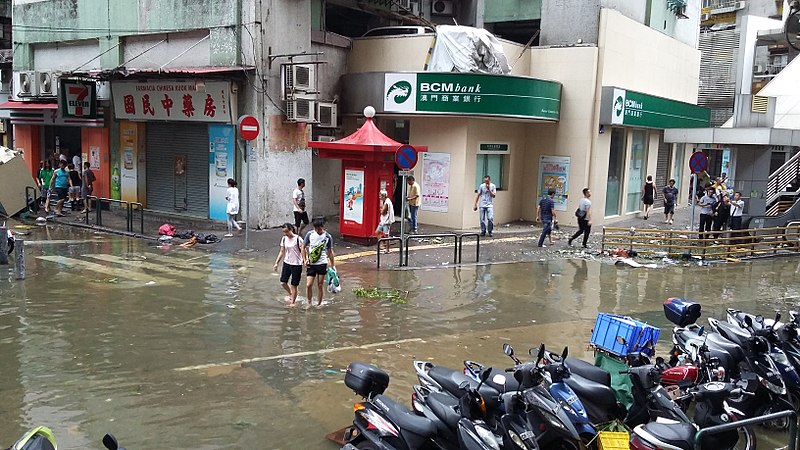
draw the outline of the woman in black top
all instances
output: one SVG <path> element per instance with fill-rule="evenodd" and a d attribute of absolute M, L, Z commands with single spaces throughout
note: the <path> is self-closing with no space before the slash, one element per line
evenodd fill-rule
<path fill-rule="evenodd" d="M 656 195 L 656 191 L 653 180 L 652 175 L 648 175 L 646 179 L 646 183 L 644 184 L 643 189 L 642 201 L 644 205 L 644 220 L 647 220 L 650 212 L 654 203 Z"/>
<path fill-rule="evenodd" d="M 71 209 L 74 210 L 79 198 L 81 190 L 82 183 L 80 174 L 73 164 L 70 163 L 68 166 L 69 172 L 68 174 L 69 188 L 68 192 Z"/>

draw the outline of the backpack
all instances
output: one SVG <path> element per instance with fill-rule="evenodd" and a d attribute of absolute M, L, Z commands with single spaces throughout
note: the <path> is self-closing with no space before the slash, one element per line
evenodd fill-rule
<path fill-rule="evenodd" d="M 582 208 L 578 207 L 575 212 L 575 216 L 580 219 L 583 219 L 586 215 L 586 211 L 580 209 Z"/>
<path fill-rule="evenodd" d="M 298 202 L 298 207 L 299 205 L 300 209 L 305 210 L 306 206 L 306 202 L 304 196 L 300 198 Z"/>
<path fill-rule="evenodd" d="M 327 231 L 325 234 L 325 238 L 313 247 L 311 249 L 308 253 L 308 258 L 310 263 L 314 264 L 314 263 L 318 262 L 321 257 L 322 253 L 327 245 L 329 237 Z M 308 235 L 310 235 L 310 231 Z"/>

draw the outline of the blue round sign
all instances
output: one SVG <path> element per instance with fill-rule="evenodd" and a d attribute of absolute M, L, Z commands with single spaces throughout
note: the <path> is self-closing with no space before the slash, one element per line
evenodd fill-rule
<path fill-rule="evenodd" d="M 414 168 L 418 161 L 418 156 L 417 152 L 415 148 L 409 145 L 403 145 L 396 151 L 395 160 L 397 167 L 403 170 L 410 170 Z"/>
<path fill-rule="evenodd" d="M 689 163 L 689 169 L 694 173 L 704 172 L 707 168 L 708 163 L 708 159 L 706 155 L 699 151 L 693 153 L 690 158 Z"/>

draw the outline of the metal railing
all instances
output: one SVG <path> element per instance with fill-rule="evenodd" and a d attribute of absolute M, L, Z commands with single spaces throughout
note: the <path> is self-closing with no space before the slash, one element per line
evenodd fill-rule
<path fill-rule="evenodd" d="M 787 410 L 756 417 L 739 420 L 732 422 L 701 429 L 695 433 L 694 444 L 694 449 L 700 450 L 702 438 L 706 435 L 719 433 L 736 429 L 745 426 L 758 424 L 787 417 L 790 418 L 789 423 L 789 437 L 787 450 L 796 450 L 798 429 L 797 420 L 797 413 L 791 410 Z"/>
<path fill-rule="evenodd" d="M 668 255 L 699 254 L 705 257 L 725 259 L 737 257 L 750 257 L 776 255 L 780 252 L 800 253 L 800 224 L 790 224 L 783 227 L 757 228 L 703 232 L 683 230 L 667 230 L 603 227 L 601 246 L 601 252 L 615 248 L 620 248 L 644 254 L 664 253 Z"/>
<path fill-rule="evenodd" d="M 139 220 L 140 228 L 139 234 L 144 235 L 144 212 L 145 212 L 143 204 L 139 202 L 128 202 L 126 222 L 129 232 L 133 233 L 134 215 L 134 210 L 138 210 L 139 214 L 140 222 Z"/>
<path fill-rule="evenodd" d="M 94 200 L 95 202 L 95 226 L 103 226 L 102 215 L 104 204 L 108 204 L 109 210 L 112 204 L 116 204 L 125 209 L 126 213 L 126 232 L 132 232 L 132 221 L 130 216 L 131 210 L 127 201 L 91 196 L 87 196 L 87 201 Z M 88 211 L 87 213 L 87 225 L 88 223 Z"/>
<path fill-rule="evenodd" d="M 765 198 L 767 209 L 782 196 L 797 196 L 800 191 L 790 192 L 785 191 L 788 186 L 800 179 L 800 152 L 798 152 L 779 168 L 769 176 L 767 187 L 765 194 Z"/>
<path fill-rule="evenodd" d="M 463 238 L 468 237 L 474 237 L 476 241 L 475 261 L 477 264 L 480 260 L 480 233 L 476 232 L 460 233 L 457 238 L 457 263 L 462 263 Z"/>
<path fill-rule="evenodd" d="M 456 264 L 458 260 L 458 234 L 450 232 L 452 233 L 423 234 L 406 235 L 404 238 L 403 247 L 405 249 L 403 266 L 408 266 L 409 256 L 409 247 L 408 242 L 413 239 L 415 240 L 439 238 L 453 238 L 453 263 Z"/>
<path fill-rule="evenodd" d="M 377 246 L 377 269 L 381 269 L 381 252 L 382 254 L 381 244 L 385 242 L 392 242 L 397 241 L 399 244 L 399 257 L 398 266 L 403 266 L 403 240 L 399 237 L 384 237 L 378 239 Z"/>

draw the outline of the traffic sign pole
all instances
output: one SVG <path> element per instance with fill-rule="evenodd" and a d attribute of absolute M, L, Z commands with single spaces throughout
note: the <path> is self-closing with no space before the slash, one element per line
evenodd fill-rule
<path fill-rule="evenodd" d="M 245 142 L 244 160 L 247 165 L 246 170 L 246 213 L 245 218 L 246 222 L 245 233 L 245 248 L 249 250 L 249 234 L 251 211 L 251 200 L 250 167 L 252 162 L 251 147 L 251 141 L 255 140 L 258 136 L 260 131 L 260 124 L 254 116 L 248 115 L 239 116 L 237 128 L 240 136 Z"/>
<path fill-rule="evenodd" d="M 400 237 L 402 241 L 404 241 L 405 233 L 405 222 L 407 202 L 407 189 L 407 175 L 403 173 L 402 178 L 402 189 L 401 214 Z M 402 251 L 402 244 L 401 246 L 401 253 Z"/>
<path fill-rule="evenodd" d="M 405 226 L 407 202 L 407 177 L 410 171 L 414 168 L 418 161 L 418 153 L 414 147 L 409 145 L 402 145 L 395 153 L 395 158 L 396 166 L 401 169 L 400 173 L 402 176 L 402 188 L 401 215 L 400 236 L 401 240 L 404 240 L 405 234 Z"/>
<path fill-rule="evenodd" d="M 247 165 L 246 169 L 246 181 L 247 185 L 246 198 L 246 213 L 245 222 L 246 220 L 245 229 L 245 249 L 249 249 L 249 235 L 251 211 L 251 204 L 250 200 L 251 196 L 250 181 L 250 168 L 252 160 L 250 157 L 250 141 L 246 139 L 245 144 L 245 161 Z"/>
<path fill-rule="evenodd" d="M 697 191 L 697 174 L 692 172 L 691 179 L 692 192 L 691 199 L 691 208 L 690 215 L 691 213 L 690 226 L 690 232 L 694 230 L 694 226 L 695 210 L 697 194 L 696 189 Z"/>

